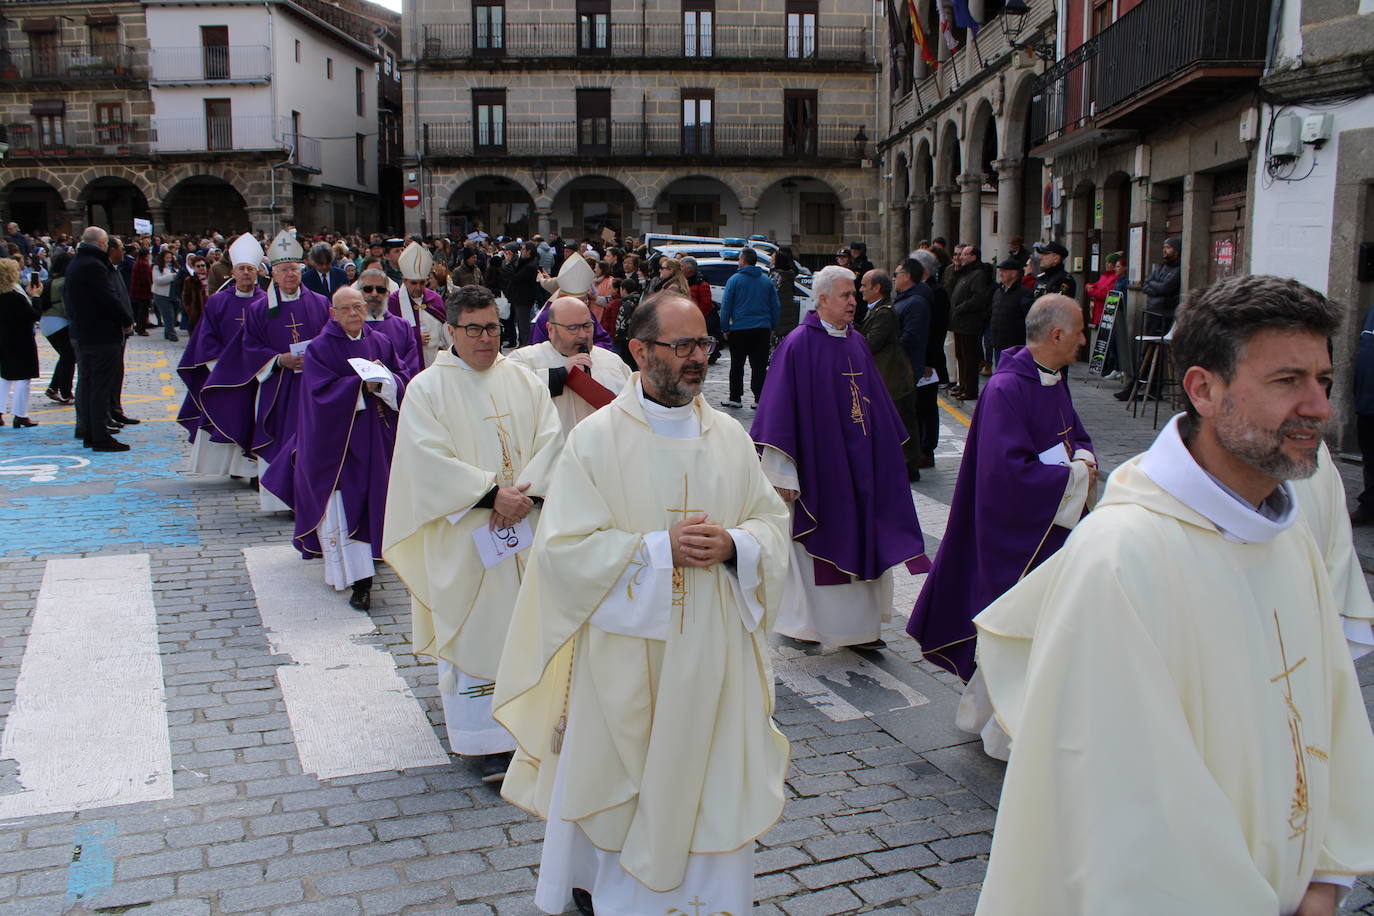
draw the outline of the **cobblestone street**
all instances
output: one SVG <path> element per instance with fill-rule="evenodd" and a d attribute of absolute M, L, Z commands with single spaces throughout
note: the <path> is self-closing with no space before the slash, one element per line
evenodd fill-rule
<path fill-rule="evenodd" d="M 390 570 L 380 567 L 369 616 L 353 611 L 323 581 L 320 564 L 294 560 L 288 576 L 266 574 L 290 547 L 290 519 L 258 511 L 257 494 L 240 481 L 184 476 L 185 438 L 173 419 L 184 392 L 173 371 L 184 344 L 163 342 L 154 333 L 129 344 L 125 411 L 145 422 L 120 434 L 134 449 L 116 456 L 83 451 L 72 438 L 71 411 L 33 395 L 34 430 L 0 429 L 0 522 L 5 550 L 0 588 L 0 915 L 124 913 L 141 916 L 417 914 L 531 916 L 544 825 L 506 802 L 461 762 L 426 760 L 429 732 L 448 757 L 435 666 L 410 653 L 409 597 Z M 955 678 L 925 663 L 903 629 L 921 579 L 901 573 L 882 658 L 811 650 L 774 636 L 778 723 L 793 744 L 786 813 L 758 845 L 755 912 L 763 916 L 871 913 L 972 914 L 986 864 L 1003 768 L 953 724 L 960 686 Z M 378 671 L 337 705 L 386 705 L 428 727 L 422 740 L 391 748 L 406 768 L 369 771 L 370 753 L 383 738 L 351 730 L 338 710 L 296 701 L 284 678 L 327 675 L 307 650 L 326 631 L 354 658 Z M 1152 441 L 1151 417 L 1136 418 L 1075 366 L 1072 392 L 1106 474 Z M 955 403 L 945 405 L 937 467 L 912 486 L 931 557 L 943 533 L 968 419 Z M 63 701 L 126 711 L 115 739 L 82 756 L 83 720 L 72 717 L 72 733 L 44 735 L 28 728 L 34 708 Z M 119 595 L 122 617 L 107 624 L 124 636 L 111 657 L 95 634 L 62 627 L 63 611 L 108 594 Z M 115 665 L 150 703 L 95 695 L 82 682 L 89 665 Z M 717 405 L 724 396 L 728 356 L 712 369 L 706 395 Z M 1361 883 L 1347 906 L 1374 915 L 1374 891 Z M 1374 656 L 1359 667 L 1367 705 L 1374 701 Z M 1366 569 L 1374 568 L 1374 534 L 1357 533 Z M 291 617 L 294 610 L 322 608 L 314 631 Z M 1342 462 L 1348 486 L 1356 485 L 1359 467 Z M 727 411 L 748 425 L 753 410 Z M 53 354 L 40 344 L 46 373 Z"/>

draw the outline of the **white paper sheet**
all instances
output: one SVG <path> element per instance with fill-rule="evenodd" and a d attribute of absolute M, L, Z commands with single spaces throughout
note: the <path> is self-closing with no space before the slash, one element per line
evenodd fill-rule
<path fill-rule="evenodd" d="M 290 345 L 289 349 L 292 356 L 303 357 L 304 354 L 310 343 L 310 340 L 296 342 Z M 294 370 L 298 373 L 303 372 L 303 367 L 299 369 Z"/>
<path fill-rule="evenodd" d="M 1058 442 L 1039 454 L 1038 459 L 1042 464 L 1054 466 L 1068 466 L 1070 462 L 1070 455 L 1063 442 Z"/>
<path fill-rule="evenodd" d="M 483 525 L 472 533 L 480 557 L 485 568 L 490 568 L 530 546 L 533 539 L 532 529 L 527 519 L 523 519 L 513 527 L 490 528 Z"/>
<path fill-rule="evenodd" d="M 383 382 L 391 380 L 392 376 L 389 370 L 383 366 L 376 363 L 360 357 L 348 359 L 349 364 L 360 377 L 366 382 Z"/>

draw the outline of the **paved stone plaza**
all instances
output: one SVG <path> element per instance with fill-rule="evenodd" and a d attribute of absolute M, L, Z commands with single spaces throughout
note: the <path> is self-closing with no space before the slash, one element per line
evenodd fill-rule
<path fill-rule="evenodd" d="M 418 914 L 531 916 L 543 827 L 454 760 L 371 772 L 370 754 L 391 737 L 338 726 L 355 707 L 396 709 L 429 728 L 420 740 L 389 748 L 398 760 L 423 760 L 426 747 L 446 747 L 434 666 L 410 654 L 408 597 L 389 569 L 380 572 L 370 615 L 356 613 L 322 581 L 320 565 L 295 561 L 289 576 L 259 574 L 259 565 L 289 549 L 290 520 L 258 512 L 256 494 L 238 481 L 183 476 L 184 435 L 173 419 L 183 393 L 173 369 L 183 347 L 153 338 L 133 338 L 128 356 L 125 411 L 147 421 L 122 435 L 135 449 L 115 456 L 82 451 L 72 440 L 71 412 L 46 402 L 35 385 L 33 430 L 0 429 L 0 522 L 6 553 L 0 585 L 0 711 L 6 719 L 0 762 L 0 914 L 128 913 L 142 916 Z M 807 652 L 776 637 L 777 721 L 793 744 L 786 813 L 759 845 L 756 912 L 763 916 L 853 913 L 971 914 L 986 864 L 1003 768 L 953 725 L 959 686 L 954 678 L 921 662 L 902 629 L 920 582 L 903 574 L 886 636 L 892 648 L 876 661 L 847 651 Z M 1072 391 L 1106 472 L 1147 446 L 1153 436 L 1150 419 L 1135 419 L 1077 367 Z M 937 468 L 912 487 L 931 556 L 943 532 L 967 421 L 953 406 L 945 411 Z M 118 594 L 136 652 L 112 658 L 86 630 L 60 625 L 108 594 Z M 115 737 L 81 753 L 89 734 L 76 714 L 59 733 L 33 733 L 34 711 L 63 702 L 120 709 Z M 376 678 L 349 680 L 335 707 L 307 702 L 292 683 L 353 665 L 379 669 Z M 81 678 L 95 665 L 116 666 L 129 703 L 90 691 Z M 329 666 L 310 656 L 311 642 L 334 639 L 347 662 Z M 1374 914 L 1374 892 L 1362 884 L 1349 903 Z M 713 403 L 724 397 L 725 361 L 707 385 Z M 1359 667 L 1367 701 L 1374 697 L 1374 661 Z M 1374 535 L 1359 532 L 1363 554 L 1374 553 Z M 135 633 L 138 607 L 147 609 L 147 627 Z M 1342 465 L 1352 487 L 1359 468 Z M 753 410 L 733 411 L 747 425 Z"/>

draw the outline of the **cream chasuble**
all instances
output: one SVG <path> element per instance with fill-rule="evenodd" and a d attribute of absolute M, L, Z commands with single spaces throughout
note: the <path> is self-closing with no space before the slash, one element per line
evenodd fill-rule
<path fill-rule="evenodd" d="M 1374 742 L 1321 553 L 1291 504 L 1288 486 L 1262 512 L 1240 503 L 1197 466 L 1178 437 L 1176 417 L 1149 451 L 1113 473 L 1100 506 L 1080 523 L 1061 550 L 978 616 L 979 663 L 1000 721 L 1014 740 L 978 913 L 982 916 L 1064 913 L 1119 914 L 1206 913 L 1215 916 L 1289 916 L 1314 878 L 1339 883 L 1374 869 Z"/>
<path fill-rule="evenodd" d="M 418 302 L 411 299 L 407 290 L 403 289 L 397 297 L 402 319 L 412 326 L 418 322 L 421 331 L 426 332 L 430 335 L 428 344 L 423 347 L 424 368 L 432 366 L 439 354 L 451 351 L 452 343 L 446 322 L 439 320 L 424 307 L 423 298 Z"/>
<path fill-rule="evenodd" d="M 514 350 L 509 355 L 510 359 L 530 370 L 547 386 L 550 369 L 566 367 L 567 359 L 555 349 L 551 341 L 546 341 Z M 618 356 L 602 347 L 593 346 L 588 354 L 593 360 L 592 378 L 616 395 L 621 391 L 630 377 L 630 369 Z M 595 408 L 570 388 L 564 387 L 561 394 L 552 399 L 566 435 L 579 422 L 595 412 Z"/>
<path fill-rule="evenodd" d="M 520 744 L 502 789 L 511 802 L 553 821 L 547 830 L 549 881 L 541 874 L 539 904 L 548 911 L 561 911 L 560 891 L 590 883 L 599 915 L 640 916 L 663 903 L 686 912 L 732 912 L 751 901 L 752 856 L 725 855 L 751 846 L 781 815 L 789 745 L 772 723 L 773 681 L 765 634 L 781 595 L 789 546 L 785 508 L 761 472 L 749 434 L 698 398 L 693 403 L 699 435 L 672 410 L 641 402 L 637 375 L 615 401 L 574 428 L 554 476 L 497 679 L 496 714 Z M 736 566 L 672 569 L 662 558 L 668 528 L 699 510 L 730 531 L 737 548 Z M 695 896 L 717 891 L 729 900 Z M 659 895 L 680 889 L 682 898 Z"/>
<path fill-rule="evenodd" d="M 548 393 L 531 374 L 501 357 L 486 371 L 474 371 L 448 349 L 410 382 L 401 408 L 387 500 L 382 554 L 411 592 L 413 640 L 416 653 L 433 656 L 454 667 L 442 667 L 440 686 L 455 752 L 469 754 L 492 753 L 509 748 L 508 737 L 494 747 L 490 739 L 501 735 L 490 719 L 491 687 L 529 551 L 522 551 L 485 570 L 472 537 L 475 530 L 489 525 L 491 510 L 473 508 L 493 487 L 530 483 L 529 497 L 546 496 L 549 476 L 562 445 L 562 432 Z M 538 525 L 538 508 L 527 517 L 532 526 Z"/>

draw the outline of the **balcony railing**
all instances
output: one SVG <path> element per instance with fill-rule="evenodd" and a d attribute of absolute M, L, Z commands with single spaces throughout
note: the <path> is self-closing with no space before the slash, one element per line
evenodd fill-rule
<path fill-rule="evenodd" d="M 321 147 L 319 139 L 300 134 L 295 134 L 288 132 L 283 135 L 283 142 L 294 150 L 291 163 L 292 169 L 318 174 L 321 170 Z"/>
<path fill-rule="evenodd" d="M 30 81 L 39 80 L 128 79 L 134 76 L 133 64 L 134 58 L 133 49 L 128 45 L 105 44 L 93 45 L 71 44 L 0 49 L 0 80 L 15 80 Z"/>
<path fill-rule="evenodd" d="M 389 106 L 395 108 L 400 108 L 402 103 L 402 97 L 401 82 L 394 77 L 382 73 L 378 79 L 378 106 Z"/>
<path fill-rule="evenodd" d="M 155 47 L 150 52 L 150 78 L 157 82 L 178 82 L 191 83 L 225 81 L 268 81 L 271 70 L 268 47 L 259 45 L 232 45 L 228 46 L 210 45 L 211 46 Z"/>
<path fill-rule="evenodd" d="M 472 125 L 466 122 L 423 125 L 423 140 L 426 157 L 514 158 L 519 157 L 639 158 L 647 157 L 713 159 L 821 159 L 855 161 L 873 154 L 860 123 L 823 123 L 808 131 L 790 131 L 782 123 L 762 124 L 717 123 L 709 126 L 685 127 L 677 122 L 611 122 L 609 136 L 580 135 L 577 122 L 507 121 L 499 132 L 486 134 L 487 144 L 479 144 Z"/>
<path fill-rule="evenodd" d="M 63 126 L 59 136 L 50 136 L 39 130 L 31 123 L 11 123 L 4 126 L 9 146 L 8 156 L 14 159 L 36 157 L 84 157 L 125 156 L 147 148 L 148 132 L 132 123 L 119 122 L 96 123 L 80 129 Z"/>
<path fill-rule="evenodd" d="M 1228 81 L 1257 77 L 1265 59 L 1270 1 L 1266 0 L 1146 0 L 1101 33 L 1057 62 L 1038 79 L 1032 110 L 1032 144 L 1038 146 L 1090 121 L 1097 126 L 1114 126 L 1123 113 L 1152 94 L 1162 94 L 1185 86 L 1189 75 L 1205 75 L 1207 68 L 1216 68 L 1216 78 Z"/>
<path fill-rule="evenodd" d="M 289 121 L 268 116 L 211 117 L 153 118 L 152 148 L 154 152 L 200 152 L 285 151 L 291 146 L 286 139 L 291 133 Z M 315 156 L 318 163 L 318 141 L 315 140 Z"/>
<path fill-rule="evenodd" d="M 495 59 L 575 58 L 589 56 L 623 59 L 627 57 L 718 60 L 779 60 L 873 63 L 869 32 L 864 27 L 822 27 L 801 31 L 781 25 L 715 25 L 711 32 L 686 34 L 680 24 L 610 23 L 609 32 L 596 36 L 580 35 L 576 22 L 559 23 L 508 23 L 493 33 L 481 28 L 474 40 L 474 29 L 469 23 L 425 25 L 420 56 L 428 61 L 465 61 L 480 65 Z"/>

